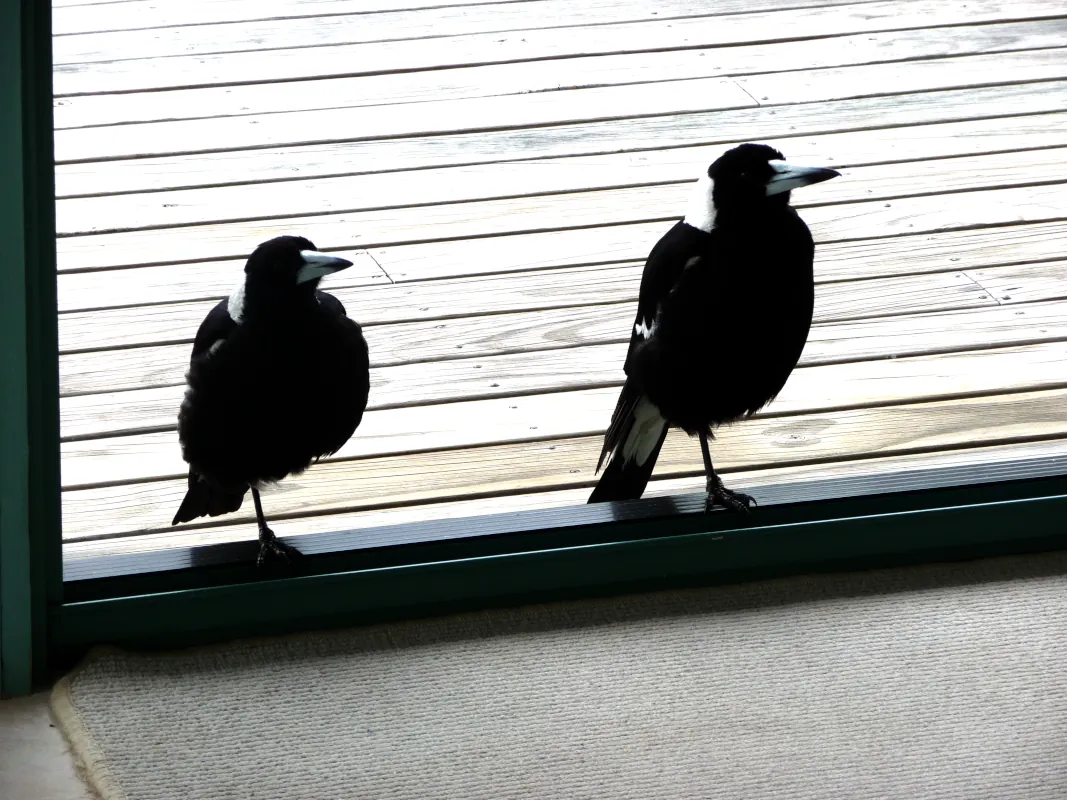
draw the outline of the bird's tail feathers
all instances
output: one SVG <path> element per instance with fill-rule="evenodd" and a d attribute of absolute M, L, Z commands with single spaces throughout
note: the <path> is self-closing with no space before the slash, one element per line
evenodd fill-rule
<path fill-rule="evenodd" d="M 598 467 L 598 472 L 610 453 L 610 460 L 589 499 L 589 503 L 640 498 L 650 478 L 669 427 L 666 421 L 653 403 L 627 385 L 623 389 L 607 434 Z"/>
<path fill-rule="evenodd" d="M 631 386 L 630 382 L 626 381 L 622 389 L 605 436 L 603 447 L 596 468 L 598 474 L 611 455 L 626 437 L 633 423 L 633 412 L 643 396 Z"/>
<path fill-rule="evenodd" d="M 220 487 L 204 479 L 190 469 L 188 490 L 171 524 L 176 525 L 204 516 L 214 517 L 239 510 L 243 502 L 243 498 L 247 488 L 236 490 Z"/>

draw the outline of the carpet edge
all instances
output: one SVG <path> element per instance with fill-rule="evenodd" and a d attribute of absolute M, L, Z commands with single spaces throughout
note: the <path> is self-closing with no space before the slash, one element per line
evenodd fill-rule
<path fill-rule="evenodd" d="M 73 698 L 71 690 L 74 679 L 101 656 L 115 648 L 99 647 L 90 651 L 80 664 L 56 682 L 49 695 L 49 707 L 58 729 L 68 745 L 77 773 L 93 798 L 97 800 L 130 800 L 124 790 L 111 773 L 105 756 L 90 732 Z"/>

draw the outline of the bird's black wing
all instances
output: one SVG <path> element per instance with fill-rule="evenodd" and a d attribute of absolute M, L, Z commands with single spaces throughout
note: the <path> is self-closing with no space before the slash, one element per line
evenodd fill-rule
<path fill-rule="evenodd" d="M 690 258 L 703 252 L 710 246 L 712 235 L 679 221 L 658 240 L 648 256 L 642 275 L 637 308 L 626 363 L 626 371 L 628 375 L 632 354 L 637 345 L 646 339 L 654 324 L 662 304 L 680 279 Z"/>
<path fill-rule="evenodd" d="M 332 455 L 346 443 L 360 423 L 368 401 L 370 384 L 368 347 L 359 324 L 347 316 L 344 306 L 336 297 L 326 292 L 318 291 L 316 295 L 321 310 L 331 318 L 329 338 L 334 343 L 331 348 L 319 352 L 331 364 L 326 370 L 334 381 L 332 387 L 320 404 L 321 418 L 328 422 L 320 430 L 322 438 L 316 453 L 319 458 Z"/>
<path fill-rule="evenodd" d="M 188 490 L 173 520 L 172 525 L 190 521 L 201 516 L 215 516 L 236 511 L 241 507 L 247 487 L 222 487 L 208 481 L 190 465 L 188 476 Z M 214 306 L 202 322 L 195 337 L 191 357 L 192 369 L 196 369 L 196 360 L 207 354 L 216 342 L 225 341 L 239 326 L 229 315 L 228 300 L 224 299 Z M 179 441 L 181 437 L 183 417 L 188 411 L 184 402 L 179 414 Z"/>
<path fill-rule="evenodd" d="M 662 305 L 684 273 L 686 265 L 693 256 L 707 249 L 712 239 L 712 235 L 679 221 L 657 242 L 648 256 L 642 276 L 637 309 L 624 369 L 630 377 L 633 352 L 650 335 Z M 641 398 L 641 393 L 629 376 L 623 387 L 607 431 L 597 467 L 598 472 L 609 456 L 626 438 L 632 426 L 635 411 Z"/>
<path fill-rule="evenodd" d="M 223 299 L 206 315 L 198 330 L 194 342 L 192 353 L 193 360 L 207 352 L 216 342 L 225 340 L 237 329 L 237 324 L 230 316 L 228 309 L 228 300 Z"/>

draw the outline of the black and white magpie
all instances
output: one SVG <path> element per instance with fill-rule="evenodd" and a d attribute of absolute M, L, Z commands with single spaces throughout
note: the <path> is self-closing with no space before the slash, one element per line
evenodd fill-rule
<path fill-rule="evenodd" d="M 755 501 L 747 495 L 726 489 L 712 465 L 708 443 L 715 427 L 752 415 L 777 396 L 797 363 L 807 339 L 814 307 L 813 240 L 808 228 L 789 203 L 791 190 L 839 176 L 833 169 L 789 165 L 780 152 L 766 145 L 742 144 L 719 157 L 699 180 L 683 220 L 674 225 L 654 246 L 643 270 L 636 317 L 624 368 L 627 376 L 607 433 L 596 471 L 609 462 L 588 502 L 639 499 L 647 484 L 670 426 L 676 426 L 700 438 L 708 491 L 706 511 L 717 505 L 747 511 Z"/>
<path fill-rule="evenodd" d="M 237 511 L 251 488 L 259 529 L 259 565 L 269 561 L 288 562 L 301 553 L 278 540 L 264 519 L 259 487 L 305 470 L 314 461 L 336 452 L 348 441 L 363 417 L 369 394 L 369 352 L 359 324 L 348 318 L 342 303 L 330 294 L 316 290 L 321 277 L 351 267 L 351 261 L 321 253 L 305 237 L 281 236 L 259 245 L 246 262 L 244 281 L 227 300 L 222 300 L 207 315 L 195 336 L 185 395 L 178 417 L 178 431 L 184 459 L 189 463 L 188 490 L 171 524 Z"/>

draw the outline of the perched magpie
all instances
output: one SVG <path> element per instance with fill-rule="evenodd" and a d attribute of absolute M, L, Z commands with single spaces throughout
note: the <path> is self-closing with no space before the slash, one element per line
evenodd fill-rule
<path fill-rule="evenodd" d="M 369 397 L 369 351 L 359 325 L 348 317 L 340 300 L 316 289 L 321 277 L 352 266 L 350 261 L 320 253 L 308 239 L 283 235 L 259 245 L 246 262 L 244 282 L 209 312 L 196 334 L 187 379 L 188 387 L 178 415 L 178 431 L 184 459 L 190 464 L 187 493 L 171 524 L 176 525 L 205 515 L 213 517 L 240 509 L 245 493 L 251 488 L 258 523 L 260 547 L 257 564 L 273 561 L 288 562 L 301 553 L 278 540 L 265 521 L 258 488 L 304 470 L 314 461 L 340 450 L 359 425 Z"/>
<path fill-rule="evenodd" d="M 627 376 L 604 442 L 597 471 L 611 458 L 588 502 L 639 499 L 648 483 L 669 427 L 676 426 L 700 438 L 708 491 L 705 511 L 717 504 L 746 512 L 755 501 L 747 495 L 726 489 L 712 465 L 708 443 L 715 427 L 753 414 L 778 395 L 803 352 L 812 319 L 814 299 L 813 261 L 814 245 L 810 231 L 789 203 L 791 190 L 839 176 L 836 170 L 788 165 L 780 152 L 766 145 L 743 144 L 721 155 L 699 180 L 683 220 L 675 225 L 654 245 L 642 273 L 637 314 L 624 367 Z"/>

